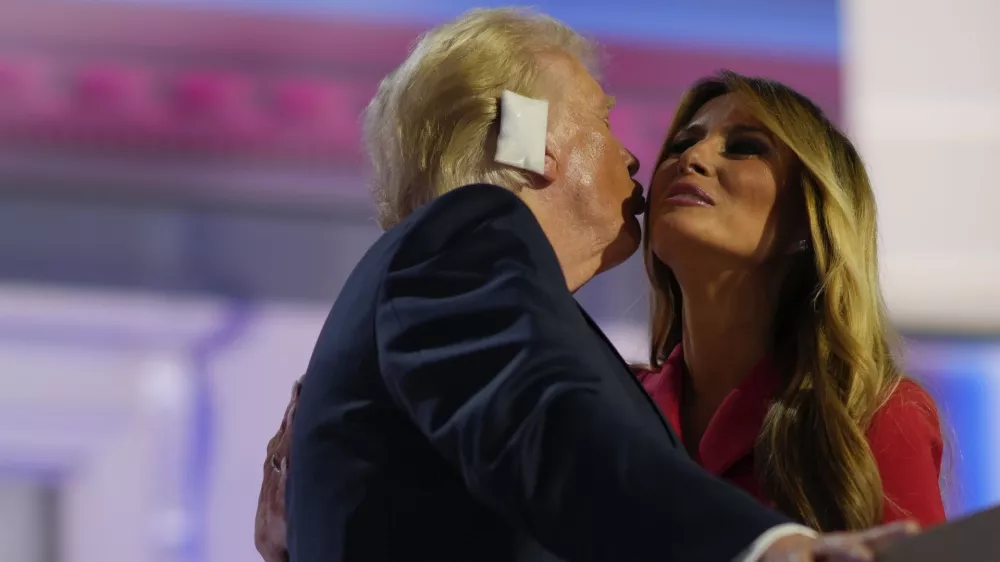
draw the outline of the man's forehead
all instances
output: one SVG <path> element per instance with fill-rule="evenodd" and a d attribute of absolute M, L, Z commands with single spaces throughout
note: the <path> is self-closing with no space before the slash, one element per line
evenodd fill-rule
<path fill-rule="evenodd" d="M 543 79 L 550 89 L 550 101 L 557 103 L 569 103 L 587 111 L 597 111 L 602 112 L 609 111 L 615 105 L 615 97 L 606 94 L 601 84 L 579 60 L 567 54 L 559 53 L 545 56 L 543 60 L 545 65 Z"/>
<path fill-rule="evenodd" d="M 580 98 L 581 97 L 592 99 L 596 95 L 603 95 L 603 90 L 586 68 L 579 60 L 565 53 L 549 53 L 540 56 L 542 67 L 541 79 L 545 87 L 553 97 L 563 96 Z"/>

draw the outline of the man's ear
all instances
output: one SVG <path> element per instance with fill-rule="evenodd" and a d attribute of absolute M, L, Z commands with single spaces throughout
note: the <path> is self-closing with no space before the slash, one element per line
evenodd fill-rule
<path fill-rule="evenodd" d="M 542 176 L 546 183 L 552 183 L 558 179 L 562 174 L 560 162 L 556 158 L 551 135 L 549 135 L 546 140 L 544 166 L 544 172 Z"/>

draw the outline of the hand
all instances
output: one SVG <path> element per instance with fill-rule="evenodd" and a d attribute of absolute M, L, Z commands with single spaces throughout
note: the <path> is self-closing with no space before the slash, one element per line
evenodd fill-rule
<path fill-rule="evenodd" d="M 298 403 L 301 386 L 301 379 L 294 384 L 291 399 L 286 409 L 284 417 L 276 433 L 269 442 L 266 450 L 267 454 L 263 468 L 263 477 L 256 514 L 254 539 L 256 548 L 266 562 L 288 562 L 289 558 L 286 543 L 285 492 L 291 437 L 292 423 Z"/>
<path fill-rule="evenodd" d="M 761 556 L 757 562 L 873 562 L 878 552 L 900 539 L 915 535 L 919 532 L 919 526 L 912 522 L 900 522 L 870 529 L 862 532 L 825 534 L 815 538 L 804 535 L 790 535 L 777 540 Z"/>

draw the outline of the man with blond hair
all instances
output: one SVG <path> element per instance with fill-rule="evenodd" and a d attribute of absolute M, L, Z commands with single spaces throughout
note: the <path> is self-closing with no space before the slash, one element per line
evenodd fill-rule
<path fill-rule="evenodd" d="M 609 130 L 611 101 L 595 79 L 599 62 L 595 46 L 552 18 L 518 10 L 479 10 L 428 32 L 401 66 L 384 80 L 365 114 L 365 141 L 372 160 L 379 221 L 386 231 L 363 258 L 345 284 L 320 335 L 305 377 L 292 427 L 290 460 L 271 458 L 264 469 L 280 475 L 288 468 L 288 552 L 293 562 L 376 561 L 497 562 L 561 560 L 629 561 L 662 560 L 868 560 L 874 543 L 907 533 L 899 528 L 819 537 L 697 468 L 601 331 L 574 301 L 572 293 L 597 274 L 626 260 L 638 248 L 642 190 L 632 178 L 639 164 Z"/>

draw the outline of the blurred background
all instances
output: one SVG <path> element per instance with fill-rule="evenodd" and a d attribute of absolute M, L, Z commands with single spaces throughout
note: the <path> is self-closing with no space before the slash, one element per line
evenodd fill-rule
<path fill-rule="evenodd" d="M 277 426 L 294 380 L 304 369 L 320 326 L 347 273 L 379 233 L 366 192 L 357 118 L 383 75 L 399 63 L 418 33 L 469 8 L 497 3 L 468 0 L 1 0 L 0 13 L 0 562 L 250 562 L 258 559 L 252 543 L 253 520 L 266 442 Z M 540 0 L 534 5 L 604 42 L 611 60 L 605 84 L 620 100 L 611 120 L 620 137 L 648 164 L 654 158 L 680 92 L 694 80 L 723 67 L 782 80 L 810 96 L 850 132 L 869 162 L 880 204 L 885 292 L 895 321 L 907 337 L 908 370 L 936 396 L 947 424 L 951 465 L 944 483 L 953 516 L 1000 502 L 1000 187 L 994 168 L 1000 148 L 1000 5 L 993 0 L 659 0 Z M 645 356 L 646 302 L 641 262 L 635 259 L 587 286 L 579 298 L 630 359 Z"/>

